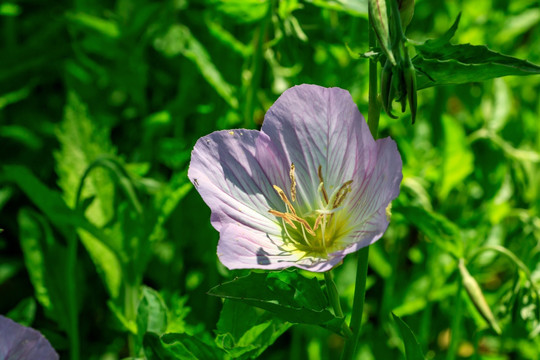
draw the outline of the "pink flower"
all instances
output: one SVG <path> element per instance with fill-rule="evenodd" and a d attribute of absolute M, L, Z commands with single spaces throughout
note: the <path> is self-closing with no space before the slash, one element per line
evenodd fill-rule
<path fill-rule="evenodd" d="M 300 85 L 287 90 L 266 113 L 261 131 L 239 129 L 233 130 L 217 131 L 198 140 L 193 150 L 188 176 L 212 211 L 211 223 L 220 233 L 218 256 L 222 263 L 230 269 L 248 268 L 279 269 L 293 266 L 312 271 L 327 271 L 340 262 L 346 255 L 375 242 L 382 236 L 388 225 L 386 209 L 392 200 L 398 196 L 402 173 L 401 158 L 394 141 L 389 138 L 374 140 L 362 116 L 347 91 L 339 88 L 325 88 L 313 85 Z"/>
<path fill-rule="evenodd" d="M 24 360 L 28 359 L 57 360 L 59 359 L 58 355 L 51 346 L 49 342 L 36 330 L 21 325 L 15 322 L 10 319 L 0 315 L 0 359 L 17 359 Z"/>

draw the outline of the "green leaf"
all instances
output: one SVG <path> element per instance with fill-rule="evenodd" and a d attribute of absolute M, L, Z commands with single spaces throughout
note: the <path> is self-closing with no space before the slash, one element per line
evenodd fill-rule
<path fill-rule="evenodd" d="M 87 221 L 81 212 L 69 208 L 63 200 L 59 193 L 48 188 L 42 183 L 26 168 L 18 166 L 3 166 L 1 174 L 2 180 L 12 182 L 18 186 L 28 197 L 50 220 L 53 225 L 58 228 L 65 238 L 69 238 L 73 236 L 76 228 L 81 234 L 81 240 L 92 258 L 109 291 L 113 297 L 118 296 L 122 275 L 122 271 L 117 254 L 107 245 L 112 241 L 107 241 L 108 237 L 99 229 Z"/>
<path fill-rule="evenodd" d="M 212 3 L 218 11 L 228 16 L 236 22 L 244 24 L 260 21 L 263 17 L 267 15 L 270 4 L 270 0 L 211 0 L 210 3 Z"/>
<path fill-rule="evenodd" d="M 393 212 L 402 214 L 408 221 L 422 232 L 440 248 L 458 258 L 463 257 L 463 248 L 462 237 L 458 227 L 442 215 L 433 212 L 429 212 L 422 208 L 411 206 L 400 206 L 392 209 Z"/>
<path fill-rule="evenodd" d="M 70 320 L 69 319 L 67 291 L 65 291 L 66 273 L 66 264 L 67 252 L 65 248 L 55 243 L 52 232 L 45 219 L 30 210 L 22 210 L 19 213 L 18 220 L 20 231 L 20 241 L 23 252 L 25 264 L 31 281 L 34 288 L 36 298 L 46 310 L 49 316 L 57 321 L 64 330 L 69 329 Z"/>
<path fill-rule="evenodd" d="M 56 134 L 60 144 L 60 150 L 55 152 L 56 170 L 59 177 L 58 183 L 63 192 L 64 198 L 69 207 L 74 208 L 80 181 L 84 173 L 94 161 L 106 155 L 112 156 L 116 152 L 111 142 L 108 130 L 102 127 L 98 127 L 90 117 L 86 105 L 79 99 L 75 93 L 71 92 L 68 96 L 67 103 L 64 110 L 64 118 L 57 130 Z M 98 226 L 102 226 L 110 221 L 113 215 L 114 187 L 114 182 L 106 169 L 96 169 L 87 177 L 82 190 L 81 199 L 94 196 L 95 200 L 85 213 L 89 220 Z"/>
<path fill-rule="evenodd" d="M 442 122 L 444 133 L 444 143 L 443 162 L 440 188 L 439 193 L 440 198 L 444 199 L 449 195 L 450 191 L 463 182 L 474 170 L 474 156 L 469 146 L 465 132 L 462 125 L 454 118 L 446 115 L 442 117 Z"/>
<path fill-rule="evenodd" d="M 253 307 L 241 302 L 228 300 L 226 299 L 223 305 L 217 327 L 217 331 L 216 344 L 227 352 L 233 359 L 256 358 L 281 335 L 289 328 L 292 324 L 279 319 L 267 312 Z"/>
<path fill-rule="evenodd" d="M 106 155 L 112 156 L 115 152 L 107 129 L 97 127 L 95 122 L 89 117 L 86 105 L 79 99 L 75 93 L 71 92 L 68 96 L 68 101 L 65 109 L 64 118 L 57 131 L 57 136 L 61 146 L 59 151 L 55 152 L 56 168 L 59 178 L 58 182 L 67 203 L 74 208 L 80 183 L 88 168 L 98 159 Z M 85 211 L 86 216 L 92 224 L 101 227 L 109 223 L 114 215 L 114 201 L 115 195 L 114 182 L 107 169 L 95 168 L 84 180 L 81 195 L 81 199 L 93 198 L 94 199 Z M 119 296 L 122 272 L 119 259 L 117 255 L 110 246 L 105 244 L 102 237 L 97 237 L 90 232 L 79 229 L 78 233 L 82 242 L 89 254 L 105 284 L 112 298 L 116 298 Z"/>
<path fill-rule="evenodd" d="M 421 347 L 416 338 L 414 334 L 407 324 L 399 317 L 392 313 L 393 318 L 398 327 L 401 334 L 402 339 L 404 343 L 405 351 L 407 360 L 425 360 Z"/>
<path fill-rule="evenodd" d="M 238 108 L 238 100 L 235 94 L 235 89 L 231 84 L 227 83 L 211 59 L 207 51 L 201 43 L 195 38 L 187 27 L 177 24 L 171 26 L 166 34 L 162 37 L 157 39 L 154 43 L 155 48 L 167 56 L 172 57 L 181 54 L 193 62 L 197 67 L 202 76 L 231 107 L 235 109 Z"/>
<path fill-rule="evenodd" d="M 459 84 L 482 81 L 498 77 L 512 75 L 523 76 L 527 75 L 540 74 L 540 67 L 525 60 L 522 60 L 490 50 L 485 46 L 467 44 L 453 45 L 449 43 L 458 27 L 460 15 L 451 27 L 441 38 L 434 40 L 429 40 L 421 44 L 414 45 L 418 54 L 413 60 L 413 64 L 418 70 L 418 89 L 450 84 Z"/>
<path fill-rule="evenodd" d="M 6 316 L 18 323 L 25 326 L 31 326 L 34 320 L 36 312 L 36 302 L 33 297 L 27 297 L 22 300 L 17 304 L 15 308 L 8 312 Z"/>
<path fill-rule="evenodd" d="M 168 319 L 167 317 L 168 311 L 165 303 L 159 293 L 149 287 L 143 286 L 142 289 L 142 295 L 137 312 L 137 317 L 138 333 L 142 344 L 144 333 L 151 332 L 161 336 L 166 331 L 168 323 Z"/>
<path fill-rule="evenodd" d="M 307 279 L 296 272 L 282 271 L 284 272 L 258 273 L 251 273 L 247 276 L 237 278 L 231 281 L 212 288 L 208 294 L 238 301 L 264 309 L 287 321 L 295 323 L 315 324 L 328 327 L 339 334 L 343 319 L 337 318 L 328 310 L 328 301 L 316 278 Z"/>
<path fill-rule="evenodd" d="M 153 333 L 147 333 L 144 337 L 144 349 L 146 357 L 150 360 L 215 360 L 223 358 L 222 353 L 195 337 L 187 334 L 181 334 L 171 333 L 162 335 L 161 337 Z"/>
<path fill-rule="evenodd" d="M 76 13 L 69 13 L 66 15 L 68 20 L 84 29 L 89 29 L 97 32 L 107 37 L 111 38 L 116 39 L 120 37 L 120 30 L 117 23 L 88 14 L 81 12 Z"/>

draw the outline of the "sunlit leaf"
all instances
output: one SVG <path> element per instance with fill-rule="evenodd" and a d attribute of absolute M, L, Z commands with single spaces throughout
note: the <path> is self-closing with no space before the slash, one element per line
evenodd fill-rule
<path fill-rule="evenodd" d="M 498 77 L 512 75 L 529 75 L 540 74 L 540 67 L 526 60 L 519 59 L 490 50 L 486 46 L 466 44 L 453 45 L 449 42 L 456 30 L 459 23 L 459 16 L 448 32 L 437 40 L 429 40 L 422 44 L 415 45 L 418 54 L 413 60 L 414 66 L 419 70 L 418 77 L 418 89 L 449 84 L 459 84 L 473 82 L 478 82 Z"/>
<path fill-rule="evenodd" d="M 409 360 L 425 360 L 421 347 L 416 338 L 414 334 L 407 324 L 400 318 L 394 314 L 392 314 L 393 318 L 395 322 L 398 326 L 405 347 L 406 359 Z"/>
<path fill-rule="evenodd" d="M 289 328 L 292 324 L 274 317 L 267 312 L 255 308 L 239 301 L 225 300 L 217 327 L 217 331 L 216 344 L 221 348 L 227 351 L 229 355 L 236 359 L 251 358 L 256 358 L 282 334 Z"/>
<path fill-rule="evenodd" d="M 139 303 L 137 316 L 138 328 L 138 332 L 141 342 L 145 333 L 150 332 L 161 335 L 166 331 L 168 322 L 167 315 L 167 308 L 165 303 L 158 292 L 146 286 L 142 288 L 142 297 Z"/>
<path fill-rule="evenodd" d="M 217 360 L 224 357 L 221 352 L 200 340 L 196 337 L 185 334 L 181 334 L 171 333 L 162 335 L 161 337 L 153 333 L 147 333 L 144 337 L 144 349 L 146 357 L 150 360 Z"/>
<path fill-rule="evenodd" d="M 315 324 L 328 327 L 339 333 L 341 324 L 328 309 L 328 301 L 315 277 L 310 279 L 301 276 L 296 272 L 282 271 L 284 272 L 260 273 L 254 273 L 214 287 L 208 293 L 212 295 L 243 302 L 250 305 L 264 309 L 289 322 L 298 323 Z"/>

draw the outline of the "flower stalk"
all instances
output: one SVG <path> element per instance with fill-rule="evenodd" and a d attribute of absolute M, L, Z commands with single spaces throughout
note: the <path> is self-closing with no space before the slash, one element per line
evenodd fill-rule
<path fill-rule="evenodd" d="M 355 283 L 355 290 L 353 302 L 353 307 L 351 319 L 349 327 L 354 334 L 346 341 L 341 358 L 343 360 L 355 358 L 356 350 L 356 345 L 358 342 L 362 320 L 365 297 L 368 265 L 369 249 L 369 245 L 358 251 L 358 256 L 357 271 Z M 377 138 L 380 114 L 380 105 L 377 98 L 377 62 L 370 59 L 369 66 L 369 93 L 368 116 L 368 126 L 374 139 Z M 368 26 L 369 28 L 369 47 L 372 48 L 375 46 L 376 40 L 375 34 L 372 28 L 370 19 Z"/>

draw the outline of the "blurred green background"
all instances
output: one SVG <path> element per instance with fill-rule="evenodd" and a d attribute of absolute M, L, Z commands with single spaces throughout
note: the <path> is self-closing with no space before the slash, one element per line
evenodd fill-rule
<path fill-rule="evenodd" d="M 64 359 L 76 342 L 83 359 L 117 359 L 133 355 L 139 340 L 129 329 L 141 329 L 140 318 L 158 310 L 139 307 L 140 293 L 150 304 L 157 299 L 164 305 L 167 331 L 194 335 L 213 344 L 222 301 L 205 293 L 212 287 L 243 272 L 230 272 L 216 261 L 217 232 L 209 224 L 209 210 L 185 177 L 191 150 L 197 138 L 219 129 L 260 127 L 266 110 L 285 89 L 303 82 L 349 89 L 362 114 L 367 114 L 367 60 L 353 60 L 345 44 L 356 52 L 367 52 L 367 2 L 359 0 L 191 0 L 45 1 L 0 1 L 0 229 L 0 313 L 43 332 Z M 370 251 L 370 266 L 360 359 L 385 359 L 402 356 L 401 343 L 389 316 L 391 310 L 404 319 L 415 333 L 428 359 L 540 359 L 538 306 L 527 274 L 501 253 L 485 251 L 468 265 L 504 332 L 500 337 L 490 330 L 460 286 L 457 264 L 437 238 L 437 223 L 457 229 L 448 244 L 461 243 L 467 255 L 484 245 L 500 245 L 512 251 L 540 284 L 540 76 L 500 78 L 480 83 L 430 88 L 419 92 L 417 123 L 411 127 L 409 112 L 394 120 L 382 114 L 379 136 L 390 136 L 397 141 L 404 163 L 402 189 L 387 233 Z M 406 36 L 419 41 L 442 35 L 461 11 L 461 22 L 453 43 L 485 44 L 492 50 L 540 64 L 540 5 L 536 0 L 418 1 Z M 319 327 L 292 326 L 260 357 L 266 359 L 335 359 L 343 339 Z M 351 309 L 356 262 L 350 257 L 335 272 L 346 313 Z M 415 217 L 401 210 L 412 206 L 425 211 Z M 290 326 L 276 320 L 274 335 Z M 81 187 L 80 202 L 76 195 L 86 170 L 92 165 Z"/>

